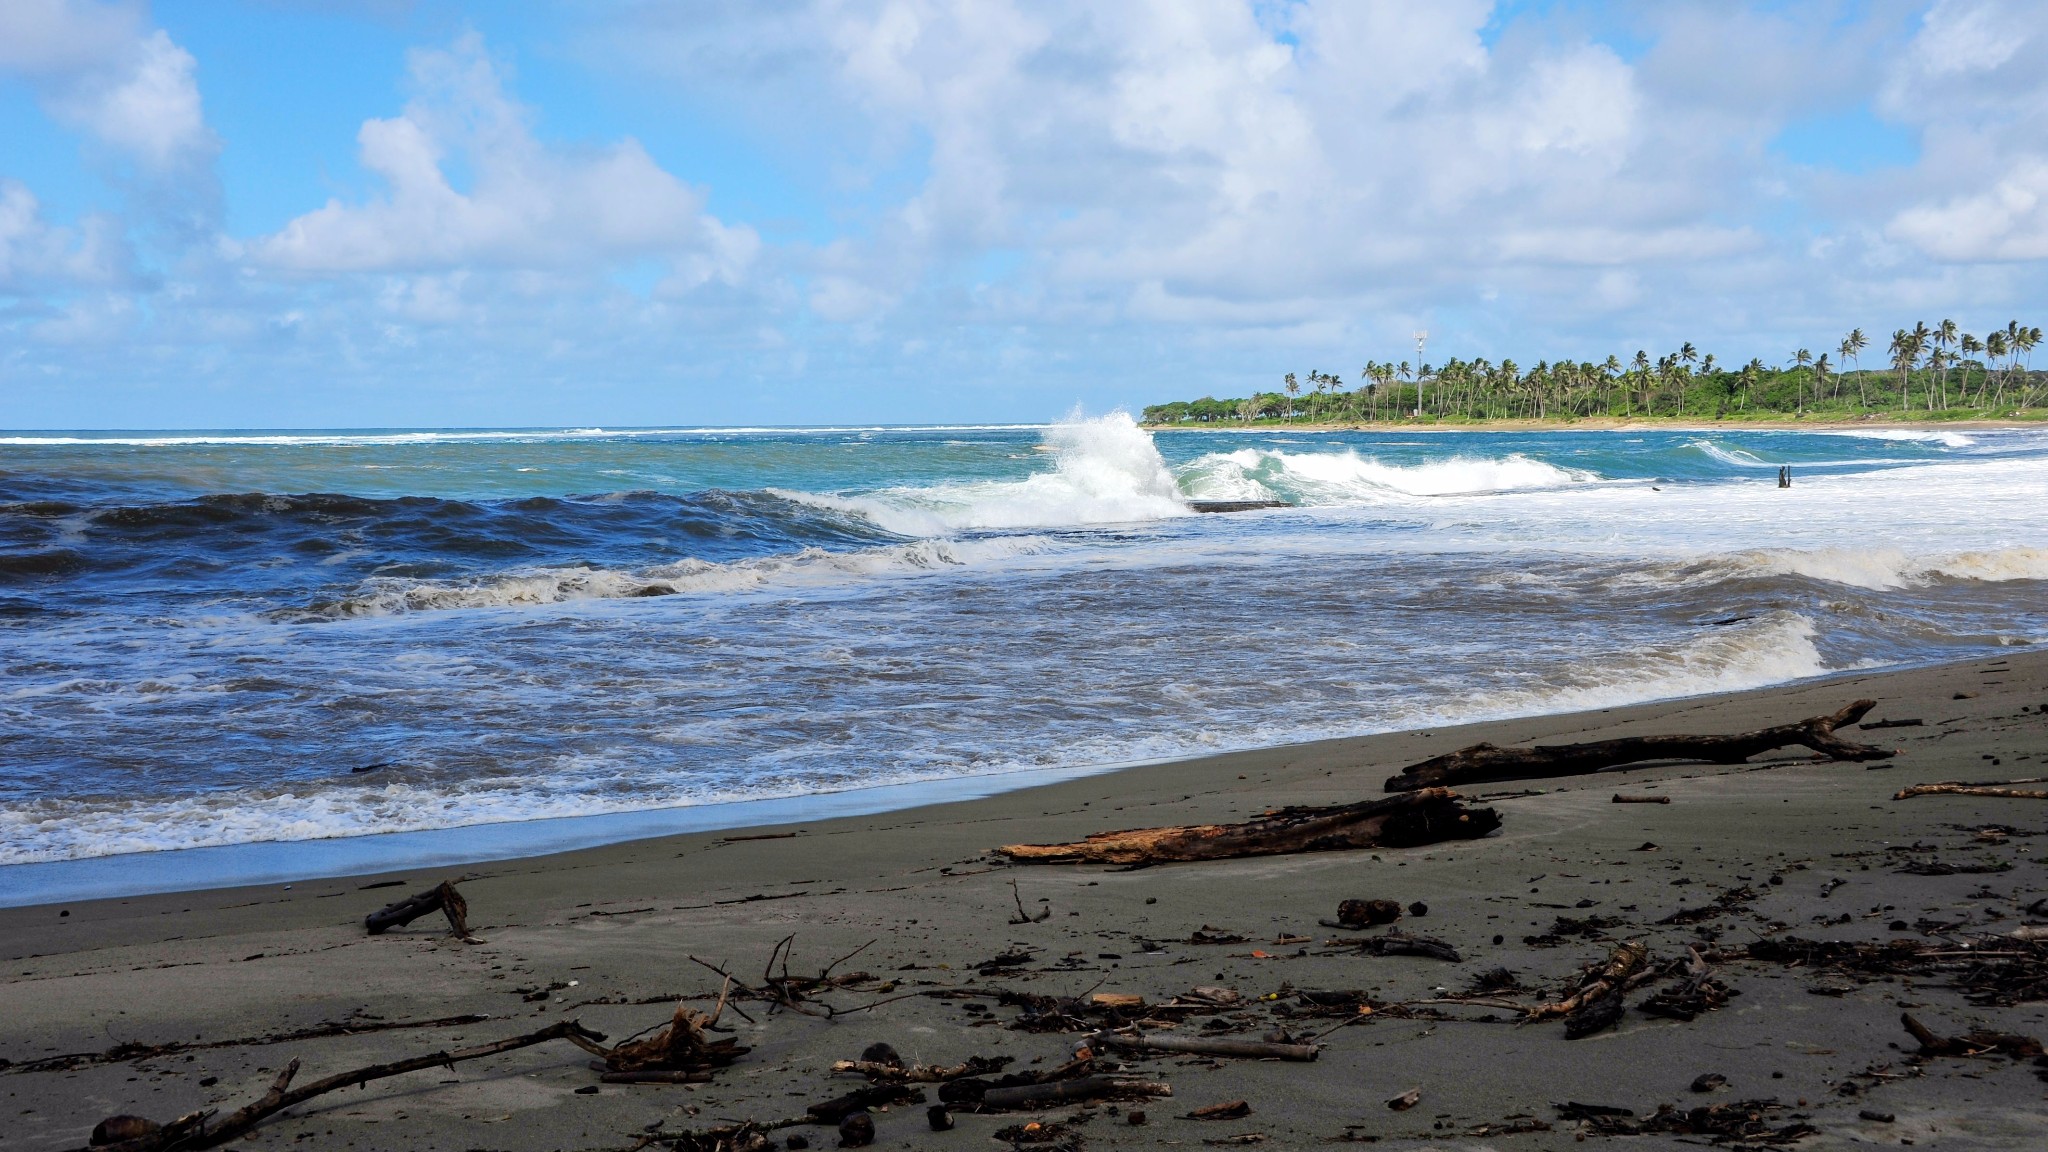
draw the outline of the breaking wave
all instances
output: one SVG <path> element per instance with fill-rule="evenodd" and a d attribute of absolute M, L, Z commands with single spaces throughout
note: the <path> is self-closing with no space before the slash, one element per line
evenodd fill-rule
<path fill-rule="evenodd" d="M 278 614 L 285 619 L 336 619 L 387 616 L 429 611 L 523 607 L 582 601 L 750 591 L 773 585 L 804 586 L 897 573 L 930 572 L 1058 551 L 1057 542 L 1037 535 L 961 540 L 934 539 L 845 553 L 810 547 L 795 554 L 722 563 L 693 560 L 629 571 L 587 567 L 533 569 L 465 581 L 444 581 L 373 578 L 356 595 Z"/>
<path fill-rule="evenodd" d="M 996 776 L 1059 764 L 1116 763 L 1404 728 L 1622 705 L 1762 686 L 1826 673 L 1811 621 L 1795 613 L 1777 613 L 1740 628 L 1720 630 L 1673 650 L 1577 662 L 1546 669 L 1523 685 L 1382 711 L 1369 727 L 1361 727 L 1350 716 L 1246 724 L 1221 737 L 1200 727 L 1099 734 L 1065 747 L 991 746 L 973 750 L 974 769 L 871 765 L 863 773 L 827 780 L 768 773 L 750 780 L 713 778 L 628 755 L 574 755 L 535 768 L 544 787 L 531 774 L 461 781 L 330 782 L 318 787 L 264 785 L 135 800 L 113 796 L 49 797 L 0 809 L 0 865 L 257 842 L 309 840 L 705 805 L 966 775 Z"/>
<path fill-rule="evenodd" d="M 820 507 L 858 513 L 888 531 L 902 536 L 932 537 L 960 531 L 1029 529 L 1142 522 L 1189 514 L 1181 489 L 1151 438 L 1127 413 L 1119 411 L 1095 418 L 1072 416 L 1046 430 L 1044 448 L 1053 454 L 1054 468 L 1022 479 L 889 488 L 851 497 L 773 490 L 776 495 Z"/>
<path fill-rule="evenodd" d="M 1885 590 L 1928 585 L 1941 580 L 1995 581 L 2048 580 L 2048 548 L 2017 547 L 2004 549 L 1959 552 L 1943 555 L 1915 555 L 1893 548 L 1852 549 L 1774 550 L 1744 553 L 1732 558 L 1737 568 L 1751 574 L 1796 576 L 1872 590 Z"/>
<path fill-rule="evenodd" d="M 1251 448 L 1202 456 L 1181 468 L 1180 481 L 1188 496 L 1195 499 L 1237 500 L 1265 499 L 1312 505 L 1370 503 L 1416 497 L 1440 497 L 1554 489 L 1595 482 L 1598 478 L 1591 472 L 1563 468 L 1514 453 L 1496 459 L 1464 457 L 1409 465 L 1388 464 L 1350 451 L 1339 453 L 1301 453 Z"/>

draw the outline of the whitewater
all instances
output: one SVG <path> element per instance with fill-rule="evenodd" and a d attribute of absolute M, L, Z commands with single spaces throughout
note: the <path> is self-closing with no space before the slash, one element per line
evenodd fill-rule
<path fill-rule="evenodd" d="M 1642 431 L 1467 433 L 1146 430 L 1119 413 L 1031 427 L 417 430 L 0 433 L 0 868 L 136 853 L 545 821 L 907 785 L 910 799 L 945 785 L 1491 717 L 1607 706 L 1975 655 L 2048 637 L 2048 551 L 2041 530 L 2048 436 L 2033 430 Z M 1201 515 L 1204 500 L 1279 500 L 1274 510 Z"/>

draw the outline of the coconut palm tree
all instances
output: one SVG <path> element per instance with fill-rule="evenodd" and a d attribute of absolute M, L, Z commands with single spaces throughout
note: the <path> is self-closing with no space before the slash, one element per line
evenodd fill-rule
<path fill-rule="evenodd" d="M 2005 333 L 2006 354 L 2007 360 L 2006 376 L 2018 382 L 2016 406 L 2026 407 L 2032 391 L 2026 380 L 2026 370 L 2022 364 L 2022 356 L 2029 356 L 2038 339 L 2032 329 L 2013 321 L 2008 324 Z"/>
<path fill-rule="evenodd" d="M 1860 352 L 1869 345 L 1867 338 L 1860 328 L 1855 328 L 1844 337 L 1838 349 L 1838 354 L 1841 360 L 1854 363 L 1860 372 Z M 1864 379 L 1858 376 L 1859 399 L 1859 407 L 1868 410 L 1868 402 Z"/>
<path fill-rule="evenodd" d="M 1962 360 L 1966 362 L 1977 359 L 1985 350 L 1984 343 L 1972 334 L 1966 332 L 1959 335 L 1958 346 Z M 1960 398 L 1965 404 L 1969 404 L 1969 372 L 1966 366 L 1962 375 L 1961 394 Z M 1988 383 L 1988 376 L 1980 378 L 1978 406 L 1982 404 L 1984 388 Z"/>
<path fill-rule="evenodd" d="M 1901 411 L 1906 407 L 1910 373 L 1919 356 L 1919 348 L 1915 334 L 1904 329 L 1897 329 L 1892 336 L 1889 347 L 1892 368 L 1899 373 Z"/>

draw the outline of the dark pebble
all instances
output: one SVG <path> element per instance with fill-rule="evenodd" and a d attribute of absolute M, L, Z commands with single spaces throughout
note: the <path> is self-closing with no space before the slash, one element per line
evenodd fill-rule
<path fill-rule="evenodd" d="M 954 1126 L 954 1120 L 949 1110 L 944 1105 L 934 1105 L 927 1109 L 927 1118 L 931 1131 L 944 1131 L 951 1130 Z"/>
<path fill-rule="evenodd" d="M 1725 1075 L 1713 1073 L 1699 1075 L 1691 1084 L 1691 1091 L 1698 1093 L 1710 1092 L 1728 1083 Z"/>
<path fill-rule="evenodd" d="M 901 1056 L 890 1044 L 879 1042 L 870 1045 L 862 1051 L 861 1061 L 888 1065 L 901 1068 L 903 1064 Z"/>
<path fill-rule="evenodd" d="M 1891 1123 L 1895 1121 L 1895 1114 L 1871 1109 L 1865 1109 L 1858 1112 L 1860 1119 L 1867 1121 L 1879 1123 Z"/>
<path fill-rule="evenodd" d="M 839 1125 L 840 1147 L 864 1147 L 872 1144 L 875 1137 L 875 1126 L 871 1116 L 865 1111 L 851 1113 L 842 1119 Z"/>

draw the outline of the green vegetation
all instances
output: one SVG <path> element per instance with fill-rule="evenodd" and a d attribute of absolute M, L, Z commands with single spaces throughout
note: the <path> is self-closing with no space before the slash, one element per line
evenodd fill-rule
<path fill-rule="evenodd" d="M 1221 401 L 1212 397 L 1147 406 L 1142 415 L 1147 424 L 1310 421 L 1319 423 L 1462 422 L 1504 419 L 1651 418 L 1718 419 L 1851 418 L 1879 412 L 1914 419 L 2048 417 L 2048 373 L 2032 373 L 2029 356 L 2041 338 L 2041 329 L 2014 322 L 1979 339 L 1947 319 L 1932 328 L 1923 322 L 1892 334 L 1886 368 L 1863 369 L 1859 357 L 1870 345 L 1861 328 L 1847 334 L 1831 355 L 1799 348 L 1785 367 L 1772 367 L 1755 358 L 1738 368 L 1724 367 L 1689 343 L 1654 361 L 1642 350 L 1626 362 L 1612 355 L 1603 362 L 1540 362 L 1526 371 L 1513 361 L 1451 360 L 1440 366 L 1367 362 L 1359 387 L 1348 389 L 1340 375 L 1310 371 L 1306 390 L 1293 372 L 1285 375 L 1281 390 Z"/>

